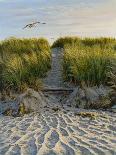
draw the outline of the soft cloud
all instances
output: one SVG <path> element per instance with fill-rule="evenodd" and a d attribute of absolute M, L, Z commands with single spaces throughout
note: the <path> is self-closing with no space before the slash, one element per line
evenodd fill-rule
<path fill-rule="evenodd" d="M 11 36 L 25 37 L 38 36 L 44 36 L 49 38 L 53 37 L 57 37 L 63 35 L 70 35 L 93 36 L 115 36 L 116 34 L 116 12 L 115 14 L 116 6 L 116 1 L 114 0 L 86 0 L 86 4 L 84 0 L 57 0 L 59 1 L 53 0 L 24 0 L 0 0 L 0 35 L 1 38 L 5 38 Z M 38 27 L 34 29 L 28 30 L 22 30 L 23 26 L 28 23 L 37 20 L 48 23 L 45 26 L 41 25 Z"/>

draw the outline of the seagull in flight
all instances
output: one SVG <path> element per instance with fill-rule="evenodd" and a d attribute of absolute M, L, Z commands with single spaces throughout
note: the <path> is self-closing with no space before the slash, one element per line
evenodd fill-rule
<path fill-rule="evenodd" d="M 36 26 L 38 24 L 47 24 L 45 23 L 38 22 L 35 22 L 28 24 L 22 29 L 28 28 L 32 28 Z"/>

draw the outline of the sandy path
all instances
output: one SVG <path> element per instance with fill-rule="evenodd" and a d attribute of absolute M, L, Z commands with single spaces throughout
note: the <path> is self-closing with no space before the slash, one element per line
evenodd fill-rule
<path fill-rule="evenodd" d="M 19 118 L 4 117 L 0 116 L 0 155 L 115 155 L 116 153 L 116 114 L 101 112 L 100 111 L 99 116 L 96 120 L 92 120 L 89 118 L 84 118 L 77 116 L 75 116 L 73 112 L 60 112 L 52 113 L 48 112 L 44 112 L 41 115 L 37 114 L 24 115 L 26 116 Z"/>
<path fill-rule="evenodd" d="M 62 58 L 63 54 L 62 56 L 63 52 L 61 50 L 57 49 L 53 49 L 52 52 L 52 64 L 51 69 L 48 73 L 48 75 L 43 81 L 46 87 L 63 87 L 62 71 Z"/>

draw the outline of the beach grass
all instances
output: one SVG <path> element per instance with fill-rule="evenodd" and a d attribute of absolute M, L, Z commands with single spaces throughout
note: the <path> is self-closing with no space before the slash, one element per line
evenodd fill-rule
<path fill-rule="evenodd" d="M 51 52 L 49 44 L 47 40 L 43 38 L 38 39 L 34 38 L 30 39 L 25 39 L 11 38 L 5 40 L 0 43 L 0 88 L 1 90 L 8 89 L 12 89 L 19 90 L 26 87 L 36 87 L 41 85 L 41 83 L 39 79 L 45 77 L 46 74 L 49 69 L 50 69 L 51 65 Z"/>
<path fill-rule="evenodd" d="M 50 46 L 47 40 L 43 38 L 32 38 L 28 39 L 10 38 L 4 40 L 0 42 L 0 90 L 14 89 L 15 90 L 21 90 L 25 89 L 29 87 L 37 89 L 43 86 L 40 79 L 45 77 L 47 72 L 51 67 L 51 51 Z M 52 48 L 64 48 L 63 61 L 63 73 L 64 81 L 72 82 L 79 85 L 83 82 L 88 85 L 95 85 L 106 84 L 109 78 L 108 76 L 112 71 L 112 61 L 116 64 L 116 40 L 113 38 L 88 38 L 70 37 L 58 38 L 53 44 Z"/>
<path fill-rule="evenodd" d="M 79 85 L 84 82 L 86 85 L 91 86 L 95 85 L 106 84 L 108 80 L 108 74 L 111 70 L 112 66 L 112 61 L 116 62 L 116 54 L 115 56 L 116 50 L 116 40 L 112 38 L 89 38 L 63 37 L 65 38 L 60 38 L 53 43 L 53 47 L 57 47 L 62 48 L 64 49 L 63 60 L 63 76 L 65 81 L 73 82 L 74 83 Z"/>

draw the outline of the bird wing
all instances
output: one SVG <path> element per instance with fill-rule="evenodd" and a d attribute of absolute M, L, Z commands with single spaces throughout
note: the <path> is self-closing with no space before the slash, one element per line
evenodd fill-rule
<path fill-rule="evenodd" d="M 41 22 L 37 21 L 39 22 L 35 22 L 39 24 Z"/>
<path fill-rule="evenodd" d="M 23 27 L 24 30 L 26 28 L 30 25 L 25 25 L 27 26 Z"/>
<path fill-rule="evenodd" d="M 23 29 L 27 28 L 27 27 L 31 28 L 37 24 L 40 24 L 39 20 L 38 22 L 34 22 L 30 24 L 27 24 Z M 43 24 L 47 24 L 45 23 L 40 23 Z"/>

